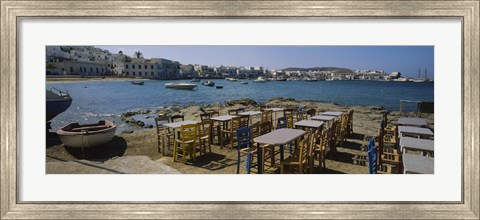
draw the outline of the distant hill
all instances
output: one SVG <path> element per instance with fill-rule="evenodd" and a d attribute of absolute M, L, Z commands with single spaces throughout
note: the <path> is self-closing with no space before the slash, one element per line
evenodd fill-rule
<path fill-rule="evenodd" d="M 351 70 L 346 68 L 332 67 L 314 67 L 306 68 L 292 67 L 288 67 L 290 68 L 281 69 L 284 71 L 319 71 L 339 71 L 337 70 L 344 71 L 353 71 Z"/>

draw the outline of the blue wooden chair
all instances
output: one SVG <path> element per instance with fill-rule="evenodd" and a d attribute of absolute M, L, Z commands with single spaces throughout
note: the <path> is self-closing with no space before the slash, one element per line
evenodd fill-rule
<path fill-rule="evenodd" d="M 367 146 L 368 157 L 369 173 L 370 174 L 377 174 L 377 148 L 375 145 L 375 141 L 373 137 L 369 142 Z"/>
<path fill-rule="evenodd" d="M 237 141 L 238 154 L 237 161 L 237 174 L 241 173 L 240 172 L 240 168 L 246 170 L 247 174 L 250 174 L 251 168 L 253 163 L 253 156 L 257 153 L 256 149 L 253 149 L 252 146 L 250 132 L 250 128 L 246 127 L 242 128 L 238 128 L 236 131 Z M 245 162 L 245 167 L 241 167 L 241 162 Z"/>
<path fill-rule="evenodd" d="M 237 109 L 237 114 L 243 112 L 245 112 L 245 108 L 241 107 Z"/>
<path fill-rule="evenodd" d="M 287 128 L 287 121 L 286 117 L 279 117 L 277 120 L 277 129 L 283 128 Z"/>

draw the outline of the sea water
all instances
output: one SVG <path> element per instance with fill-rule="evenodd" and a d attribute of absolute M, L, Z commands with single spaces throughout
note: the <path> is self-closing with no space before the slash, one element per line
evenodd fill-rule
<path fill-rule="evenodd" d="M 63 125 L 71 122 L 88 123 L 96 122 L 101 119 L 111 120 L 118 124 L 121 130 L 128 128 L 118 117 L 121 113 L 134 110 L 145 109 L 153 110 L 173 106 L 185 106 L 218 103 L 223 103 L 227 100 L 233 100 L 243 98 L 248 98 L 263 103 L 274 97 L 292 98 L 299 100 L 309 100 L 322 102 L 335 103 L 343 105 L 380 106 L 388 110 L 398 111 L 400 106 L 400 100 L 423 100 L 434 101 L 434 83 L 426 83 L 375 81 L 319 81 L 315 82 L 297 81 L 272 81 L 265 83 L 255 83 L 250 79 L 247 84 L 219 79 L 214 81 L 217 86 L 223 86 L 223 90 L 212 87 L 204 86 L 197 82 L 199 88 L 195 90 L 177 90 L 164 88 L 165 83 L 180 82 L 190 82 L 186 80 L 169 81 L 155 80 L 146 80 L 143 86 L 134 85 L 127 81 L 78 82 L 52 83 L 47 82 L 46 88 L 54 87 L 63 90 L 68 90 L 73 100 L 72 104 L 69 109 L 52 120 L 51 128 L 55 130 Z M 416 111 L 416 105 L 405 105 L 403 111 Z"/>

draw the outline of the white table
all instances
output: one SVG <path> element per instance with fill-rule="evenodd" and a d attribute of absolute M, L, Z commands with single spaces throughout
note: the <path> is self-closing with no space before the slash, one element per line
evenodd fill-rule
<path fill-rule="evenodd" d="M 401 151 L 405 153 L 407 149 L 419 150 L 423 152 L 430 153 L 434 152 L 434 142 L 433 140 L 423 139 L 408 137 L 400 137 L 400 139 L 399 143 Z"/>
<path fill-rule="evenodd" d="M 261 174 L 263 169 L 262 168 L 263 165 L 262 150 L 263 150 L 260 146 L 260 144 L 267 144 L 275 146 L 280 146 L 280 158 L 283 162 L 283 145 L 290 143 L 297 139 L 305 134 L 305 131 L 298 129 L 281 128 L 283 129 L 278 129 L 266 134 L 253 139 L 257 144 L 257 159 L 262 161 L 258 161 L 258 173 Z"/>
<path fill-rule="evenodd" d="M 342 115 L 344 113 L 342 112 L 334 112 L 330 111 L 328 112 L 324 112 L 320 114 L 322 115 L 333 116 L 338 117 Z"/>
<path fill-rule="evenodd" d="M 425 119 L 421 118 L 409 118 L 403 117 L 398 119 L 398 123 L 399 125 L 414 126 L 423 127 L 427 126 L 427 123 Z"/>
<path fill-rule="evenodd" d="M 276 130 L 277 123 L 278 121 L 277 112 L 284 112 L 284 109 L 282 108 L 269 108 L 265 110 L 268 110 L 273 111 L 274 115 L 273 125 Z M 285 116 L 285 114 L 282 115 Z"/>
<path fill-rule="evenodd" d="M 400 137 L 404 136 L 404 135 L 408 136 L 423 137 L 431 138 L 434 134 L 433 133 L 430 129 L 426 128 L 417 127 L 405 126 L 398 126 L 398 132 Z"/>
<path fill-rule="evenodd" d="M 332 122 L 336 117 L 335 116 L 325 115 L 316 115 L 310 118 L 313 120 L 315 120 L 327 122 L 328 126 L 330 126 Z"/>
<path fill-rule="evenodd" d="M 308 128 L 319 129 L 323 126 L 324 122 L 312 120 L 304 120 L 297 122 L 293 125 L 296 127 L 303 127 Z"/>
<path fill-rule="evenodd" d="M 418 155 L 403 153 L 403 158 L 404 174 L 410 173 L 421 174 L 434 174 L 434 158 L 430 157 L 426 157 Z"/>
<path fill-rule="evenodd" d="M 242 115 L 244 116 L 248 115 L 249 117 L 249 125 L 253 124 L 252 123 L 252 119 L 253 117 L 251 116 L 259 115 L 263 112 L 259 111 L 246 111 L 248 112 L 244 112 L 238 113 L 238 115 Z"/>

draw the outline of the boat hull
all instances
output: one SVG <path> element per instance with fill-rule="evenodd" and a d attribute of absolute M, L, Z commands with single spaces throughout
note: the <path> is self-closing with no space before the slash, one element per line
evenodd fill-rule
<path fill-rule="evenodd" d="M 72 98 L 67 94 L 63 95 L 59 95 L 47 90 L 46 97 L 46 120 L 47 122 L 51 120 L 61 113 L 65 111 L 71 106 L 72 102 Z"/>
<path fill-rule="evenodd" d="M 66 128 L 72 127 L 76 127 L 77 123 L 72 123 L 60 128 L 57 132 L 63 144 L 66 146 L 74 148 L 91 148 L 95 147 L 100 146 L 107 143 L 112 140 L 115 135 L 116 129 L 117 128 L 113 123 L 106 121 L 106 124 L 110 125 L 110 127 L 101 130 L 89 131 L 88 129 L 80 131 L 72 131 Z M 83 126 L 90 126 L 88 125 L 80 125 Z"/>
<path fill-rule="evenodd" d="M 166 85 L 165 83 L 165 88 L 174 89 L 191 90 L 195 89 L 197 86 L 198 85 L 190 84 L 173 84 L 167 83 Z"/>

